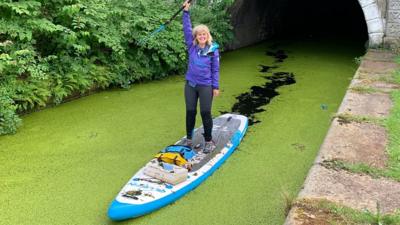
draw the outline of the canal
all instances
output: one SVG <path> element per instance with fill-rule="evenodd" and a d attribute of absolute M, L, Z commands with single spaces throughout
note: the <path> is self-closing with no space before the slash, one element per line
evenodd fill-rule
<path fill-rule="evenodd" d="M 364 54 L 364 42 L 329 40 L 303 40 L 294 41 L 266 42 L 222 54 L 221 62 L 221 95 L 214 100 L 213 115 L 217 117 L 220 113 L 235 111 L 248 115 L 252 120 L 252 124 L 238 149 L 214 175 L 196 189 L 173 204 L 144 217 L 127 221 L 121 224 L 281 224 L 285 218 L 286 199 L 297 195 L 329 127 L 332 115 L 337 109 L 357 67 L 354 59 Z M 162 148 L 173 143 L 185 134 L 183 89 L 184 78 L 181 74 L 163 80 L 136 84 L 129 90 L 109 90 L 24 116 L 23 125 L 16 135 L 0 136 L 0 224 L 111 224 L 106 214 L 109 204 L 127 180 Z M 202 122 L 198 115 L 197 126 Z"/>

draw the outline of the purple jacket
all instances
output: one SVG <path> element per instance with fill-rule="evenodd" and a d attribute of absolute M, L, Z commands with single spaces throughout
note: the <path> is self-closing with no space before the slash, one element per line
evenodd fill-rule
<path fill-rule="evenodd" d="M 190 18 L 190 15 L 188 11 L 184 11 L 183 16 L 183 29 L 185 41 L 188 51 L 189 61 L 188 68 L 186 74 L 186 80 L 194 85 L 207 86 L 212 86 L 213 89 L 219 89 L 219 53 L 217 48 L 212 55 L 207 55 L 201 54 L 202 50 L 198 45 L 193 44 L 192 26 Z M 210 46 L 205 47 L 209 48 Z"/>

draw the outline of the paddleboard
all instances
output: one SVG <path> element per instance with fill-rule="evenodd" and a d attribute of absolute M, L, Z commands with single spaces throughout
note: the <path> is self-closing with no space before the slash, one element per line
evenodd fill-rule
<path fill-rule="evenodd" d="M 198 186 L 222 165 L 240 143 L 246 132 L 248 125 L 248 118 L 244 116 L 235 114 L 225 114 L 213 119 L 213 129 L 212 134 L 216 147 L 211 153 L 206 154 L 202 152 L 204 144 L 203 131 L 202 127 L 195 129 L 193 137 L 193 149 L 197 155 L 191 159 L 192 169 L 188 172 L 186 180 L 178 184 L 174 185 L 167 183 L 151 177 L 144 174 L 144 167 L 139 170 L 127 183 L 118 194 L 111 204 L 108 211 L 108 215 L 111 220 L 118 221 L 138 217 L 147 214 L 163 207 L 177 200 Z M 184 143 L 185 137 L 175 143 L 177 146 Z"/>

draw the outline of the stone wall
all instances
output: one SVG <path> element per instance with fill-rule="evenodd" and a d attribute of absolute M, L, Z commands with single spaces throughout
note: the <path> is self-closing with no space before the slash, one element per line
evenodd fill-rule
<path fill-rule="evenodd" d="M 400 0 L 387 0 L 388 2 L 387 6 L 386 21 L 386 34 L 384 38 L 384 42 L 388 45 L 399 48 L 400 46 Z"/>
<path fill-rule="evenodd" d="M 232 24 L 234 27 L 235 37 L 235 41 L 228 46 L 228 49 L 234 49 L 250 45 L 264 40 L 272 36 L 278 31 L 281 18 L 282 9 L 289 0 L 282 0 L 278 1 L 274 0 L 237 0 L 231 8 L 230 10 L 232 17 Z"/>

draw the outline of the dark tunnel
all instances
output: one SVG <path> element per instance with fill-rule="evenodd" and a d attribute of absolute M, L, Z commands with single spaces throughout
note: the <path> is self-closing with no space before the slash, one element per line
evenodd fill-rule
<path fill-rule="evenodd" d="M 364 43 L 368 40 L 368 31 L 365 18 L 361 7 L 358 0 L 338 0 L 334 1 L 306 0 L 301 1 L 297 0 L 237 0 L 231 9 L 232 17 L 232 22 L 237 40 L 233 45 L 239 47 L 255 43 L 269 39 L 300 39 L 305 38 L 310 39 L 333 38 L 337 38 L 349 40 L 355 40 Z"/>
<path fill-rule="evenodd" d="M 333 1 L 305 0 L 301 1 L 291 0 L 282 15 L 283 19 L 282 27 L 283 29 L 281 34 L 285 36 L 304 37 L 304 36 L 325 37 L 349 38 L 364 41 L 368 40 L 368 32 L 362 9 L 359 4 L 358 0 L 337 0 Z"/>

